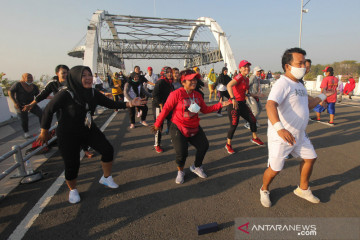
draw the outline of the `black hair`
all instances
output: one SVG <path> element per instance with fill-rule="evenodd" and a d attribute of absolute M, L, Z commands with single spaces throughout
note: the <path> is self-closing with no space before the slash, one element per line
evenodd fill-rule
<path fill-rule="evenodd" d="M 223 67 L 222 69 L 222 73 L 225 73 L 223 72 L 229 69 L 227 67 Z"/>
<path fill-rule="evenodd" d="M 69 71 L 69 67 L 65 65 L 61 65 L 63 64 L 56 66 L 55 71 L 55 73 L 57 73 L 61 70 L 59 69 L 64 69 L 68 71 Z"/>
<path fill-rule="evenodd" d="M 306 58 L 305 63 L 308 62 L 309 62 L 311 66 L 312 62 L 311 59 L 307 59 Z"/>
<path fill-rule="evenodd" d="M 333 76 L 334 75 L 334 71 L 332 67 L 328 67 L 327 71 L 325 71 L 330 73 L 330 76 Z"/>
<path fill-rule="evenodd" d="M 137 68 L 141 69 L 140 68 L 140 67 L 136 65 L 134 68 L 134 70 Z"/>
<path fill-rule="evenodd" d="M 290 64 L 293 60 L 293 53 L 299 53 L 305 56 L 306 55 L 306 51 L 300 48 L 294 47 L 296 48 L 291 48 L 286 50 L 283 55 L 282 58 L 282 67 L 285 72 L 285 65 L 288 64 Z"/>

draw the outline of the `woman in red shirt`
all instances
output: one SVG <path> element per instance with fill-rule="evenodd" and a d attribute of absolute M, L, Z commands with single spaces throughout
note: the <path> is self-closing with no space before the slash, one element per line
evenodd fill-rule
<path fill-rule="evenodd" d="M 225 148 L 230 155 L 236 152 L 232 149 L 231 142 L 232 139 L 239 122 L 239 116 L 243 117 L 246 121 L 250 123 L 250 129 L 252 133 L 252 137 L 251 142 L 252 142 L 258 145 L 263 145 L 264 143 L 258 138 L 256 133 L 257 131 L 256 119 L 247 105 L 246 100 L 249 88 L 249 79 L 245 76 L 249 75 L 251 63 L 245 60 L 242 60 L 239 65 L 240 73 L 236 76 L 228 83 L 227 87 L 232 103 L 227 107 L 230 124 L 230 128 L 227 135 L 227 143 L 225 146 Z"/>
<path fill-rule="evenodd" d="M 200 119 L 197 113 L 200 111 L 205 114 L 217 111 L 221 108 L 230 104 L 230 102 L 220 102 L 211 106 L 206 105 L 200 93 L 195 90 L 197 82 L 201 77 L 199 74 L 192 70 L 185 70 L 180 72 L 182 87 L 172 92 L 171 92 L 160 114 L 157 118 L 152 130 L 154 132 L 158 131 L 161 127 L 164 120 L 169 113 L 173 110 L 171 120 L 170 133 L 176 154 L 176 161 L 178 168 L 178 172 L 175 183 L 179 184 L 183 183 L 185 174 L 183 170 L 188 153 L 188 143 L 192 144 L 196 149 L 196 155 L 194 165 L 190 166 L 190 170 L 200 177 L 205 179 L 207 176 L 202 169 L 202 163 L 209 146 L 209 143 L 205 134 L 199 124 Z"/>

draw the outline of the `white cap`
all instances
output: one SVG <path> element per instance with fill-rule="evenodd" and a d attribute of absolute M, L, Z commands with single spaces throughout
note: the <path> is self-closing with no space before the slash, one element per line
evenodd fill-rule
<path fill-rule="evenodd" d="M 257 66 L 253 69 L 253 73 L 255 73 L 264 69 L 260 68 L 262 67 Z"/>

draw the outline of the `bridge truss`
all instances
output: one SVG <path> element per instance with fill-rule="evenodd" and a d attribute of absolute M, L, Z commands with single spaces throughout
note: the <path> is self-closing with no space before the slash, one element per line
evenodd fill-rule
<path fill-rule="evenodd" d="M 111 66 L 122 69 L 124 69 L 124 59 L 184 59 L 184 67 L 191 67 L 205 65 L 223 61 L 231 73 L 236 69 L 235 60 L 226 36 L 222 29 L 215 20 L 205 17 L 201 17 L 195 20 L 185 19 L 163 18 L 120 15 L 114 15 L 102 10 L 94 13 L 87 30 L 85 45 L 76 47 L 68 53 L 70 56 L 84 59 L 84 65 L 90 66 L 93 72 L 105 71 Z M 206 41 L 195 41 L 195 36 L 200 28 L 207 27 L 216 39 L 217 46 L 211 46 L 210 42 Z M 107 37 L 104 36 L 104 26 L 107 30 Z"/>

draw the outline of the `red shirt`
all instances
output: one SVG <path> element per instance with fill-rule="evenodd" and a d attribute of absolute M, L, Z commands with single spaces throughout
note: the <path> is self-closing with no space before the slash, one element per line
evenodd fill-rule
<path fill-rule="evenodd" d="M 205 114 L 220 110 L 221 106 L 222 106 L 220 102 L 211 106 L 207 106 L 204 101 L 200 93 L 194 90 L 192 93 L 188 94 L 185 89 L 182 87 L 170 93 L 161 112 L 157 118 L 154 125 L 159 128 L 162 124 L 167 115 L 173 110 L 171 121 L 178 126 L 181 126 L 189 128 L 195 128 L 199 126 L 200 117 L 198 117 L 198 113 L 193 113 L 188 110 L 188 108 L 191 104 L 191 100 L 194 99 L 196 103 L 200 106 L 200 111 Z"/>
<path fill-rule="evenodd" d="M 328 90 L 332 89 L 336 91 L 337 91 L 338 81 L 338 79 L 336 77 L 332 76 L 326 76 L 322 81 L 320 88 L 323 89 Z M 337 100 L 337 94 L 333 94 L 333 95 L 327 97 L 326 101 L 329 103 L 335 103 Z"/>
<path fill-rule="evenodd" d="M 245 94 L 246 92 L 249 88 L 249 79 L 240 74 L 239 74 L 232 79 L 235 79 L 237 82 L 237 84 L 232 87 L 233 93 L 236 100 L 237 101 L 245 101 Z"/>

